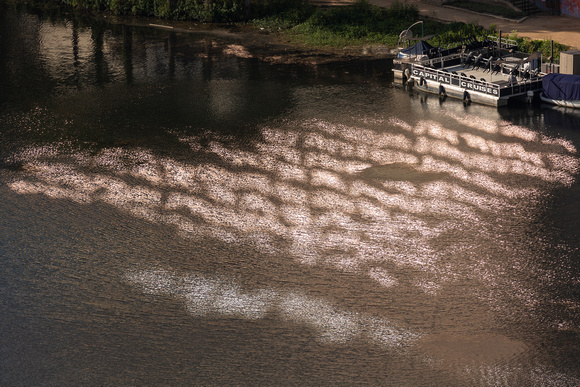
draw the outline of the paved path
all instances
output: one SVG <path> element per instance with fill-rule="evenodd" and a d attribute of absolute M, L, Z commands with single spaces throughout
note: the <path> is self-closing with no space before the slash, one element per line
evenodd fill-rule
<path fill-rule="evenodd" d="M 571 46 L 572 49 L 580 49 L 580 18 L 576 18 L 565 16 L 556 16 L 540 15 L 532 16 L 519 23 L 500 18 L 478 14 L 463 10 L 426 3 L 420 0 L 405 0 L 405 3 L 416 5 L 420 14 L 426 16 L 438 19 L 444 21 L 457 21 L 469 23 L 476 23 L 488 29 L 494 23 L 497 29 L 506 34 L 516 30 L 519 37 L 525 37 L 533 39 L 545 40 L 553 40 L 560 43 Z M 346 5 L 354 0 L 319 0 L 315 3 L 338 4 Z M 369 0 L 370 3 L 384 7 L 388 7 L 396 0 Z"/>

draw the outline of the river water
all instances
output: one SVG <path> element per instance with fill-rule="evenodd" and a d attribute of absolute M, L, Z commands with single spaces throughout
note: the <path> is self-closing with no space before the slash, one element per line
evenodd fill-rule
<path fill-rule="evenodd" d="M 424 96 L 393 86 L 389 60 L 311 66 L 278 65 L 257 59 L 241 40 L 205 32 L 190 33 L 108 24 L 69 15 L 35 14 L 0 4 L 0 385 L 312 385 L 361 384 L 407 386 L 568 386 L 580 384 L 580 187 L 578 182 L 580 134 L 577 115 L 540 106 L 517 106 L 501 110 Z"/>

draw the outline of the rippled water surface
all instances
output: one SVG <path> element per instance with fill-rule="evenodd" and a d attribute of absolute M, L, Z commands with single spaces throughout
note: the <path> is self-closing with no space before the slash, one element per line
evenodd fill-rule
<path fill-rule="evenodd" d="M 517 106 L 505 111 L 439 100 L 392 87 L 388 60 L 311 66 L 275 65 L 259 59 L 240 40 L 209 34 L 116 25 L 58 15 L 34 15 L 0 3 L 0 385 L 325 385 L 348 384 L 401 385 L 568 386 L 580 384 L 579 146 L 578 115 L 537 106 Z"/>

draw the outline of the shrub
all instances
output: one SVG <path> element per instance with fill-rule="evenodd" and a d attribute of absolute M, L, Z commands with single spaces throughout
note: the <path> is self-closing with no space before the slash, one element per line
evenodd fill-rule
<path fill-rule="evenodd" d="M 434 45 L 443 47 L 457 45 L 462 43 L 467 38 L 473 37 L 483 39 L 490 33 L 484 29 L 484 28 L 478 25 L 455 22 L 447 25 L 439 32 L 435 32 L 438 34 L 434 39 Z"/>
<path fill-rule="evenodd" d="M 545 59 L 551 56 L 552 41 L 548 40 L 534 40 L 518 37 L 517 31 L 512 31 L 512 33 L 508 35 L 508 38 L 515 40 L 518 46 L 518 51 L 527 52 L 527 53 L 540 52 Z M 559 60 L 561 51 L 565 51 L 569 49 L 569 46 L 568 46 L 555 42 L 553 44 L 553 59 Z"/>

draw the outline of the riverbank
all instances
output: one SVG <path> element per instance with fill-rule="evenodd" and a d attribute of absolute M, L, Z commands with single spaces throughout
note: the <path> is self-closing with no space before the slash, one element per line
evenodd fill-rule
<path fill-rule="evenodd" d="M 288 29 L 280 28 L 274 23 L 263 28 L 251 23 L 216 24 L 191 21 L 172 21 L 165 19 L 143 17 L 117 16 L 107 12 L 99 13 L 92 13 L 93 18 L 102 19 L 115 24 L 144 25 L 159 29 L 172 30 L 176 33 L 202 32 L 217 36 L 221 35 L 236 39 L 240 42 L 240 49 L 234 50 L 231 55 L 252 56 L 271 63 L 291 63 L 316 64 L 357 59 L 373 59 L 394 57 L 396 50 L 393 43 L 385 43 L 382 38 L 378 40 L 368 39 L 373 43 L 356 43 L 356 39 L 352 40 L 346 39 L 344 44 L 325 44 L 324 39 L 311 39 L 310 35 L 318 32 L 307 30 L 298 32 Z M 412 8 L 415 14 L 412 20 L 430 19 L 429 33 L 441 33 L 432 30 L 438 28 L 436 20 L 444 23 L 457 22 L 481 28 L 501 30 L 505 35 L 516 32 L 518 36 L 532 39 L 549 40 L 553 37 L 539 32 L 533 33 L 527 29 L 521 30 L 514 27 L 529 26 L 528 19 L 537 21 L 541 20 L 550 25 L 550 31 L 556 31 L 554 24 L 563 20 L 568 23 L 570 18 L 535 16 L 519 22 L 479 14 L 459 9 L 432 5 L 419 0 L 407 0 L 404 5 Z M 580 26 L 563 23 L 564 31 L 577 30 L 578 36 L 558 31 L 558 39 L 553 39 L 559 43 L 563 42 L 572 47 L 580 46 Z M 324 7 L 331 7 L 354 4 L 355 0 L 314 0 L 313 4 Z M 397 3 L 393 0 L 370 0 L 371 5 L 388 9 Z M 392 42 L 391 35 L 396 39 L 396 35 L 407 26 L 405 21 L 405 27 L 400 27 L 396 33 L 390 32 L 388 41 Z"/>
<path fill-rule="evenodd" d="M 103 14 L 104 18 L 132 24 L 145 24 L 164 29 L 170 28 L 179 33 L 205 30 L 214 35 L 222 35 L 237 39 L 245 49 L 240 51 L 240 55 L 251 55 L 272 63 L 289 63 L 316 64 L 357 59 L 376 59 L 393 57 L 397 50 L 392 45 L 380 44 L 347 44 L 340 46 L 307 44 L 296 38 L 290 33 L 268 29 L 262 30 L 252 25 L 243 23 L 231 24 L 213 24 L 194 22 L 179 22 L 155 19 L 118 17 Z M 409 4 L 417 8 L 420 16 L 448 23 L 453 21 L 480 26 L 489 29 L 501 30 L 505 35 L 509 34 L 528 39 L 548 42 L 553 39 L 557 43 L 564 43 L 572 49 L 580 45 L 580 24 L 568 17 L 560 17 L 543 15 L 530 17 L 525 20 L 516 21 L 485 15 L 481 15 L 460 9 L 437 6 L 417 0 L 412 0 Z M 317 0 L 316 4 L 325 6 L 348 5 L 351 0 Z M 394 0 L 372 0 L 373 4 L 387 8 L 392 6 Z M 543 26 L 535 32 L 531 26 Z M 562 24 L 562 32 L 555 26 Z"/>
<path fill-rule="evenodd" d="M 251 25 L 242 23 L 230 24 L 203 23 L 187 21 L 172 21 L 153 18 L 117 16 L 106 14 L 99 14 L 94 16 L 98 20 L 114 24 L 121 24 L 133 26 L 146 26 L 179 34 L 194 33 L 232 40 L 239 42 L 238 47 L 232 47 L 227 51 L 231 55 L 246 58 L 256 58 L 268 63 L 279 64 L 292 64 L 315 65 L 364 59 L 384 59 L 394 57 L 397 51 L 395 48 L 378 44 L 352 45 L 340 47 L 328 46 L 313 46 L 298 42 L 282 32 L 275 32 L 263 31 Z"/>

